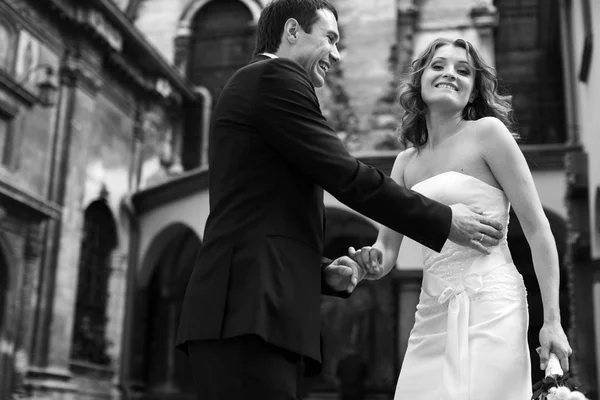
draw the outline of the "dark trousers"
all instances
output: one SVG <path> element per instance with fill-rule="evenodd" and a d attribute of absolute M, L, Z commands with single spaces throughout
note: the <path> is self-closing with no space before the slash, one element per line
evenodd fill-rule
<path fill-rule="evenodd" d="M 189 360 L 196 389 L 198 400 L 238 400 L 250 399 L 273 400 L 297 400 L 297 389 L 301 356 L 269 344 L 257 335 L 247 335 L 228 339 L 195 341 L 188 343 Z"/>

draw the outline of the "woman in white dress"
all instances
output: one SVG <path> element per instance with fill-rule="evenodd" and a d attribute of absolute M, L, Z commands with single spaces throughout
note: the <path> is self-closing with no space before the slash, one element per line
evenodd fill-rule
<path fill-rule="evenodd" d="M 541 348 L 540 367 L 544 370 L 551 351 L 558 356 L 564 370 L 568 370 L 568 359 L 571 349 L 561 325 L 559 305 L 559 265 L 556 245 L 525 159 L 508 127 L 511 111 L 509 97 L 498 94 L 496 72 L 487 65 L 471 44 L 463 40 L 437 39 L 412 63 L 412 69 L 401 87 L 400 103 L 404 111 L 400 128 L 401 138 L 408 147 L 396 158 L 391 175 L 398 183 L 446 204 L 462 203 L 504 224 L 504 237 L 498 246 L 491 247 L 488 255 L 447 242 L 439 254 L 424 248 L 424 268 L 422 290 L 395 394 L 396 400 L 528 400 L 531 396 L 530 360 L 527 341 L 528 311 L 523 280 L 514 265 L 505 240 L 511 204 L 520 221 L 532 251 L 535 271 L 542 294 L 544 323 L 539 334 Z M 357 250 L 350 248 L 350 255 L 364 268 L 378 265 L 378 271 L 365 279 L 378 279 L 390 272 L 396 262 L 403 236 L 383 226 L 374 245 Z"/>

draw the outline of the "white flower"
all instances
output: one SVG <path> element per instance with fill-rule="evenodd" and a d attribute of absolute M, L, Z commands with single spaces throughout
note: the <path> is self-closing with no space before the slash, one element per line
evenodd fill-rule
<path fill-rule="evenodd" d="M 583 393 L 582 393 L 578 391 L 573 391 L 575 392 L 572 392 L 569 398 L 569 400 L 588 400 Z"/>
<path fill-rule="evenodd" d="M 561 387 L 557 388 L 553 388 L 549 389 L 548 395 L 547 398 L 549 400 L 570 400 L 571 392 L 568 388 L 564 387 Z"/>

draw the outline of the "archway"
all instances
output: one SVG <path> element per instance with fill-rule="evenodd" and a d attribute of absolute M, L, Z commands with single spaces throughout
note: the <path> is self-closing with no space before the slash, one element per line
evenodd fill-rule
<path fill-rule="evenodd" d="M 396 297 L 394 281 L 391 274 L 381 280 L 375 282 L 363 280 L 348 300 L 323 295 L 321 306 L 323 358 L 324 363 L 322 373 L 319 377 L 306 380 L 304 393 L 312 392 L 331 393 L 337 391 L 337 382 L 341 376 L 343 381 L 350 380 L 360 381 L 367 392 L 391 392 L 395 386 L 397 369 L 396 362 L 397 357 L 396 344 L 397 329 L 396 316 Z M 326 211 L 326 227 L 324 255 L 331 259 L 346 255 L 349 245 L 358 248 L 375 243 L 378 231 L 377 227 L 363 217 L 351 212 L 329 207 Z M 347 368 L 343 367 L 355 363 L 365 363 L 366 375 L 356 369 L 356 376 L 351 376 L 354 372 L 347 373 L 342 371 L 353 371 L 354 367 Z M 359 357 L 352 357 L 354 351 Z"/>
<path fill-rule="evenodd" d="M 171 234 L 167 237 L 162 234 L 158 234 L 152 245 L 160 245 L 162 250 L 154 260 L 148 279 L 136 294 L 136 310 L 139 326 L 135 341 L 133 355 L 134 359 L 133 368 L 138 370 L 135 374 L 144 387 L 145 394 L 153 399 L 161 399 L 178 400 L 195 398 L 192 378 L 189 369 L 187 357 L 174 347 L 184 293 L 198 252 L 202 243 L 193 230 L 181 224 L 165 228 Z"/>
<path fill-rule="evenodd" d="M 14 314 L 8 310 L 14 306 L 14 282 L 10 281 L 15 279 L 14 269 L 18 262 L 11 250 L 10 243 L 0 230 L 0 346 L 5 351 L 0 351 L 0 398 L 4 399 L 9 396 L 14 387 L 14 356 L 13 351 L 14 347 L 15 331 L 11 325 L 14 325 Z"/>
<path fill-rule="evenodd" d="M 246 4 L 238 0 L 220 0 L 209 2 L 200 9 L 194 17 L 191 28 L 192 34 L 190 43 L 187 76 L 196 86 L 204 86 L 210 91 L 214 105 L 227 81 L 235 71 L 250 61 L 255 47 L 255 19 L 253 14 Z"/>
<path fill-rule="evenodd" d="M 111 259 L 114 250 L 118 244 L 118 230 L 116 221 L 107 202 L 107 194 L 103 192 L 99 198 L 90 203 L 84 213 L 84 221 L 78 269 L 78 282 L 71 354 L 72 359 L 99 365 L 108 365 L 112 362 L 107 352 L 109 344 L 106 336 L 109 293 L 109 281 L 112 270 Z"/>
<path fill-rule="evenodd" d="M 529 324 L 528 339 L 532 369 L 532 378 L 535 383 L 544 378 L 544 372 L 539 369 L 539 357 L 535 349 L 539 346 L 539 332 L 543 324 L 543 310 L 540 290 L 535 273 L 530 247 L 524 235 L 520 222 L 511 209 L 508 233 L 508 244 L 516 267 L 523 276 L 527 290 L 527 295 L 529 306 Z M 554 212 L 545 209 L 546 215 L 550 223 L 552 232 L 554 236 L 558 250 L 561 280 L 560 285 L 560 299 L 561 319 L 564 330 L 568 332 L 570 318 L 569 313 L 569 296 L 567 286 L 567 272 L 563 261 L 566 251 L 566 243 L 567 228 L 564 220 Z"/>
<path fill-rule="evenodd" d="M 0 245 L 0 337 L 4 326 L 4 314 L 6 306 L 6 302 L 8 287 L 9 276 L 8 271 L 8 266 L 2 249 Z"/>

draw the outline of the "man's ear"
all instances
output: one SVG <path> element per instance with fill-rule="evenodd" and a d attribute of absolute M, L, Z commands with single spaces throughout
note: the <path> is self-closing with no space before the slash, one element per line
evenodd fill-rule
<path fill-rule="evenodd" d="M 284 37 L 287 41 L 291 43 L 295 43 L 297 41 L 298 35 L 300 28 L 300 26 L 297 20 L 293 18 L 289 18 L 286 22 L 284 26 Z"/>

